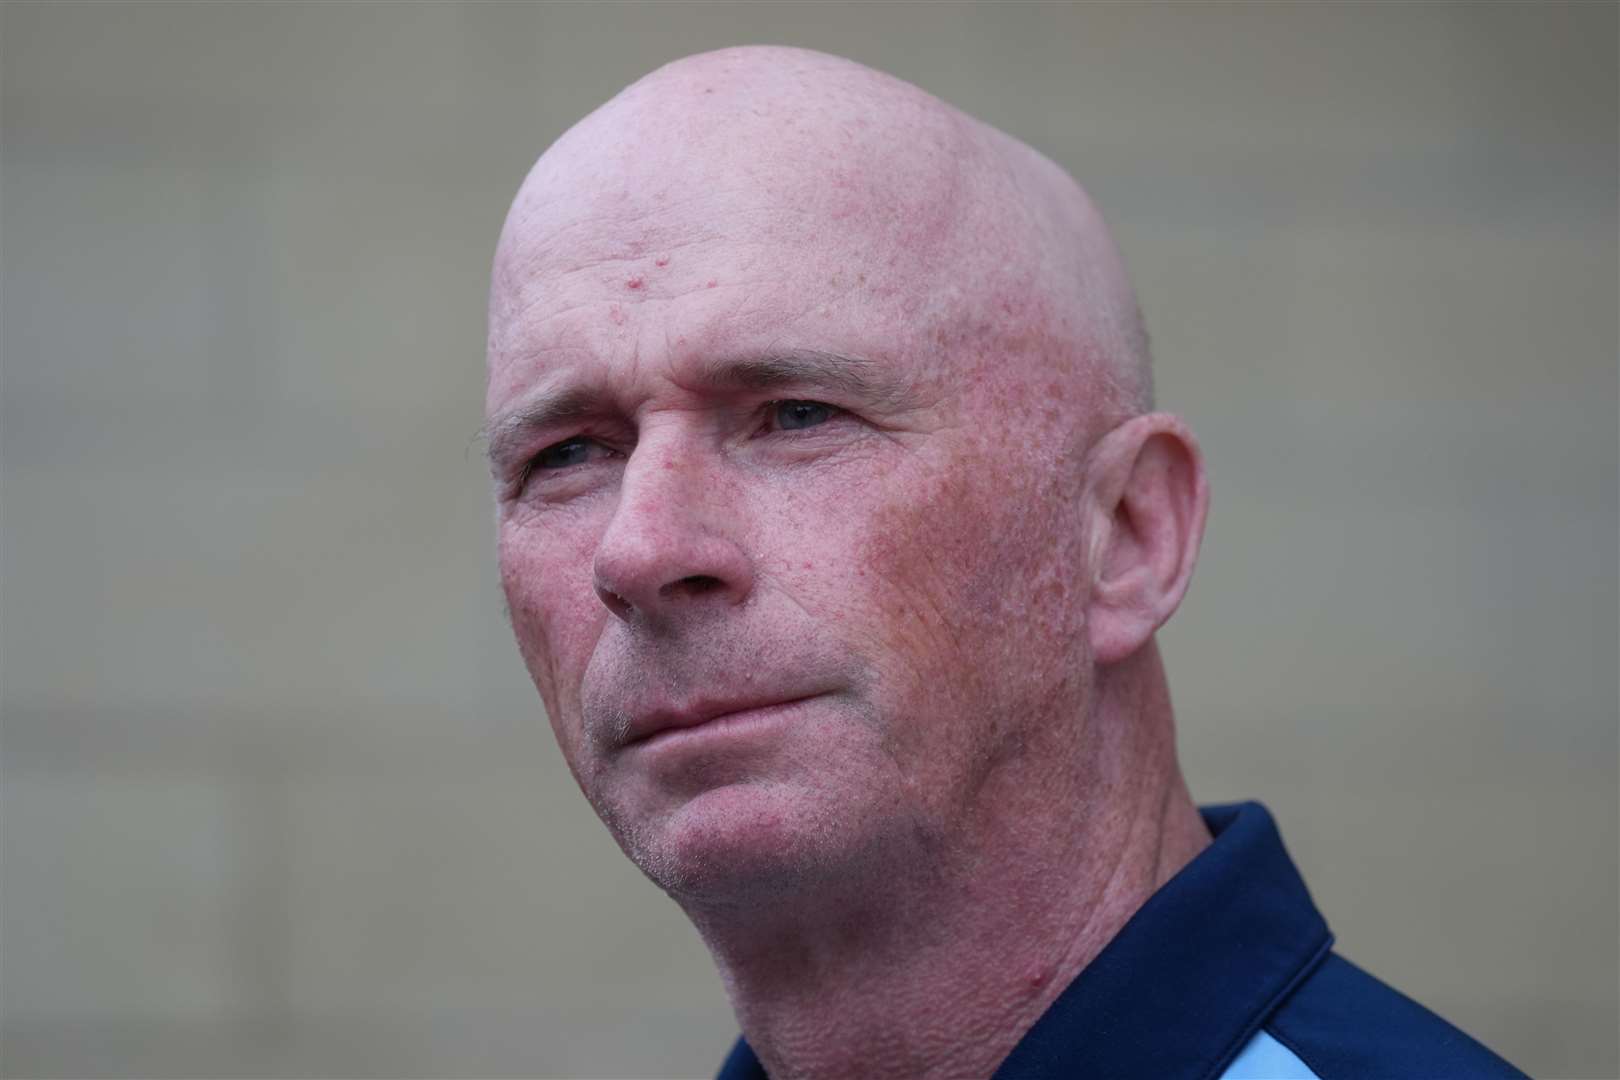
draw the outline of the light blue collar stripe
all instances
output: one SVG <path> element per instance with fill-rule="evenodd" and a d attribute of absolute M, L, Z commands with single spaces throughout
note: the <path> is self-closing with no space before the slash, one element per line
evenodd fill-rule
<path fill-rule="evenodd" d="M 1221 1075 L 1220 1080 L 1322 1080 L 1299 1057 L 1263 1030 L 1255 1035 Z"/>

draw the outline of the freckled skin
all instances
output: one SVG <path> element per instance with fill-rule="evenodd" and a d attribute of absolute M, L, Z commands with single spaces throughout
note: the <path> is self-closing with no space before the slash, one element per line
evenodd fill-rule
<path fill-rule="evenodd" d="M 1195 442 L 1176 418 L 1151 411 L 1145 344 L 1120 262 L 1090 202 L 1055 165 L 916 89 L 849 62 L 796 50 L 752 48 L 695 56 L 655 72 L 578 124 L 540 159 L 515 200 L 496 254 L 491 291 L 488 408 L 493 426 L 556 379 L 589 380 L 597 396 L 591 420 L 555 425 L 496 465 L 501 578 L 518 643 L 574 777 L 628 855 L 687 911 L 714 953 L 746 1034 L 774 1076 L 985 1075 L 1151 891 L 1207 841 L 1175 765 L 1169 702 L 1152 635 L 1181 599 L 1196 551 L 1208 495 Z M 799 349 L 865 358 L 891 376 L 896 392 L 872 397 L 819 387 L 722 394 L 699 380 L 705 361 Z M 659 745 L 627 742 L 639 709 L 714 693 L 803 700 L 771 724 Z M 778 428 L 774 400 L 827 402 L 806 430 Z"/>

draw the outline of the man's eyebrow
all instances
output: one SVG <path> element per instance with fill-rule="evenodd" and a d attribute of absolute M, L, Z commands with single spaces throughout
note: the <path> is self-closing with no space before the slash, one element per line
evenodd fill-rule
<path fill-rule="evenodd" d="M 818 350 L 794 349 L 753 356 L 705 359 L 685 381 L 694 388 L 716 392 L 737 391 L 769 391 L 800 387 L 829 389 L 858 402 L 889 410 L 901 408 L 907 399 L 905 384 L 886 366 L 869 359 Z M 492 462 L 504 461 L 529 433 L 551 426 L 603 414 L 605 394 L 587 385 L 575 385 L 539 392 L 507 412 L 488 421 L 481 433 L 487 444 L 487 455 Z"/>
<path fill-rule="evenodd" d="M 902 403 L 904 387 L 893 369 L 867 358 L 809 349 L 792 349 L 755 356 L 703 360 L 693 380 L 702 388 L 716 390 L 772 391 L 800 385 L 829 389 L 873 405 L 897 407 Z"/>
<path fill-rule="evenodd" d="M 509 458 L 531 432 L 568 422 L 598 415 L 602 412 L 602 396 L 590 387 L 576 385 L 552 391 L 543 391 L 486 423 L 480 434 L 486 444 L 486 455 L 492 463 L 499 463 Z"/>

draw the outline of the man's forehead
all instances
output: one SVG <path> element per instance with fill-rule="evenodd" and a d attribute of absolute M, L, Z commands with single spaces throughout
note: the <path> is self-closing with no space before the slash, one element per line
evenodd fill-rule
<path fill-rule="evenodd" d="M 656 266 L 665 256 L 649 256 L 650 270 L 617 268 L 593 273 L 584 287 L 574 288 L 550 279 L 529 285 L 525 292 L 535 298 L 528 309 L 491 320 L 489 404 L 491 414 L 505 411 L 542 385 L 591 384 L 616 387 L 631 396 L 663 386 L 693 390 L 723 386 L 758 390 L 780 372 L 826 375 L 833 367 L 872 379 L 883 369 L 913 370 L 919 353 L 894 307 L 858 294 L 860 273 L 849 277 L 852 289 L 813 290 L 821 272 L 805 265 L 747 270 L 677 248 L 664 269 Z M 683 262 L 694 264 L 697 274 L 682 281 L 664 274 Z M 836 364 L 807 362 L 816 358 L 841 358 Z"/>
<path fill-rule="evenodd" d="M 658 323 L 657 352 L 669 352 L 678 337 L 715 354 L 768 349 L 774 335 L 803 331 L 800 345 L 830 348 L 903 347 L 896 337 L 927 320 L 929 297 L 944 298 L 972 273 L 962 256 L 943 260 L 938 253 L 964 218 L 955 200 L 962 155 L 945 151 L 953 124 L 939 114 L 919 121 L 929 101 L 921 92 L 843 61 L 822 57 L 840 78 L 880 85 L 853 88 L 833 79 L 829 102 L 811 109 L 804 71 L 753 61 L 740 72 L 721 55 L 720 70 L 702 58 L 654 73 L 575 127 L 540 159 L 514 203 L 496 256 L 490 315 L 491 398 L 505 397 L 496 383 L 521 384 L 559 355 L 634 353 L 643 343 L 625 340 L 647 317 Z M 951 281 L 939 281 L 940 262 L 951 264 Z M 802 64 L 796 50 L 767 50 Z M 906 118 L 904 135 L 884 128 Z"/>

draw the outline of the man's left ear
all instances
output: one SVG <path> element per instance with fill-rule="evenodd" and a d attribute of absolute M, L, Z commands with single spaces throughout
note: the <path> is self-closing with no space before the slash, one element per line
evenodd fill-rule
<path fill-rule="evenodd" d="M 1187 589 L 1202 537 L 1210 497 L 1202 454 L 1195 438 L 1181 419 L 1165 412 L 1133 417 L 1101 438 L 1089 454 L 1087 481 L 1091 587 L 1087 615 L 1090 643 L 1094 659 L 1101 664 L 1115 663 L 1135 653 L 1175 611 Z"/>

